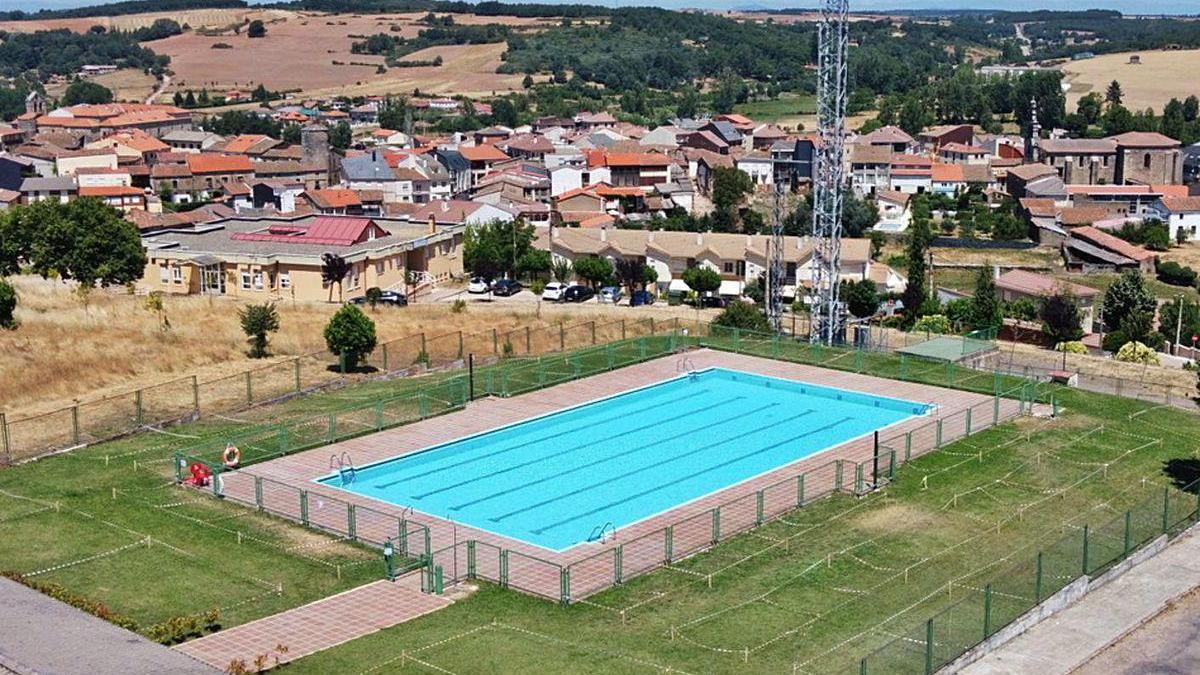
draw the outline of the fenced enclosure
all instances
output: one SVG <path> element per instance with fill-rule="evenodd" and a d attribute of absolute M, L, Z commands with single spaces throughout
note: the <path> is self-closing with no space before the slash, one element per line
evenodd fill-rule
<path fill-rule="evenodd" d="M 860 661 L 846 668 L 844 672 L 930 675 L 955 660 L 1067 586 L 1084 577 L 1095 578 L 1160 537 L 1174 538 L 1200 521 L 1200 480 L 1177 489 L 1170 486 L 1145 491 L 1150 493 L 1119 515 L 1097 523 L 1085 523 L 1067 534 L 1040 547 L 1036 554 L 999 571 L 981 588 L 958 585 L 948 591 L 961 593 L 961 599 L 901 634 Z"/>

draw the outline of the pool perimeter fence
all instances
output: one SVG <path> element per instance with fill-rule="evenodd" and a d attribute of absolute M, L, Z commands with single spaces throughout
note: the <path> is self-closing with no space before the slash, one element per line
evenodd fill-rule
<path fill-rule="evenodd" d="M 1054 405 L 1051 392 L 1031 382 L 953 364 L 860 349 L 817 345 L 790 337 L 684 322 L 669 325 L 671 330 L 549 356 L 505 359 L 449 377 L 430 389 L 325 415 L 262 426 L 246 432 L 198 444 L 175 454 L 176 479 L 185 478 L 191 465 L 203 464 L 212 475 L 212 493 L 349 539 L 378 546 L 391 543 L 393 550 L 424 570 L 423 583 L 428 589 L 476 578 L 564 603 L 580 600 L 626 580 L 708 548 L 733 535 L 758 526 L 819 499 L 838 493 L 861 495 L 887 485 L 904 462 L 1028 412 L 1037 401 Z M 989 395 L 988 400 L 934 419 L 910 431 L 878 438 L 864 461 L 833 460 L 815 469 L 787 477 L 767 487 L 738 495 L 707 511 L 566 565 L 480 541 L 457 539 L 457 530 L 436 532 L 449 526 L 445 522 L 393 516 L 260 476 L 224 469 L 219 456 L 228 444 L 240 447 L 246 465 L 463 408 L 472 397 L 489 395 L 509 397 L 661 357 L 696 346 L 870 375 L 948 387 Z M 430 551 L 430 540 L 454 542 L 449 546 Z M 426 528 L 417 537 L 413 528 Z"/>

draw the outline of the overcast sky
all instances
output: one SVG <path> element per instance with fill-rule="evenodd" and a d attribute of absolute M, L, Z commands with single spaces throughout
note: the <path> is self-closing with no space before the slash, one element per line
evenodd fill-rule
<path fill-rule="evenodd" d="M 1010 10 L 1053 9 L 1059 10 L 1099 8 L 1119 10 L 1128 13 L 1151 14 L 1155 13 L 1186 14 L 1200 14 L 1200 0 L 851 0 L 851 10 L 922 9 L 1004 9 Z M 692 7 L 720 8 L 759 7 L 779 8 L 814 7 L 820 3 L 810 0 L 777 1 L 741 0 L 668 0 L 652 3 L 634 0 L 537 0 L 541 2 L 584 2 L 608 6 L 651 5 L 671 8 Z M 94 0 L 0 0 L 0 10 L 19 10 L 33 11 L 43 8 L 59 8 L 103 4 Z"/>

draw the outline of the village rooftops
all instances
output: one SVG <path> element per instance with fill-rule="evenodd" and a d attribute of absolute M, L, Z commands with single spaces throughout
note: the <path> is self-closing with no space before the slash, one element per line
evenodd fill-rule
<path fill-rule="evenodd" d="M 254 173 L 254 166 L 249 157 L 242 155 L 194 154 L 188 156 L 186 164 L 193 175 L 241 173 Z"/>
<path fill-rule="evenodd" d="M 884 126 L 860 137 L 858 143 L 864 145 L 892 145 L 899 144 L 910 145 L 916 142 L 911 136 L 897 126 Z"/>
<path fill-rule="evenodd" d="M 1071 235 L 1135 261 L 1142 262 L 1156 257 L 1155 253 L 1127 242 L 1115 236 L 1091 226 L 1083 226 L 1071 230 Z"/>
<path fill-rule="evenodd" d="M 1094 155 L 1115 154 L 1117 150 L 1117 143 L 1111 139 L 1043 139 L 1038 141 L 1038 148 L 1044 153 L 1052 155 L 1068 154 L 1073 155 Z"/>
<path fill-rule="evenodd" d="M 362 202 L 359 194 L 353 190 L 342 188 L 329 188 L 308 191 L 304 193 L 317 208 L 324 209 L 344 208 L 354 206 L 361 206 Z"/>
<path fill-rule="evenodd" d="M 1190 196 L 1188 197 L 1163 197 L 1161 200 L 1164 208 L 1168 211 L 1175 214 L 1188 213 L 1200 213 L 1200 196 Z"/>
<path fill-rule="evenodd" d="M 707 254 L 725 260 L 741 260 L 751 257 L 765 260 L 770 236 L 726 233 L 706 233 L 612 229 L 553 228 L 553 244 L 556 250 L 568 250 L 577 255 L 610 255 L 614 253 L 628 257 L 645 256 L 648 250 L 654 250 L 669 258 L 701 258 Z M 810 258 L 813 250 L 813 240 L 806 237 L 785 236 L 783 258 L 788 262 L 802 263 Z M 864 263 L 869 259 L 870 241 L 866 239 L 847 239 L 843 241 L 842 258 L 844 263 Z M 538 248 L 548 249 L 551 241 L 549 231 L 539 229 L 537 243 Z"/>
<path fill-rule="evenodd" d="M 1182 144 L 1176 140 L 1157 132 L 1129 132 L 1110 137 L 1120 147 L 1147 149 L 1166 149 L 1179 148 Z"/>
<path fill-rule="evenodd" d="M 1097 289 L 1059 280 L 1053 277 L 1022 270 L 1011 270 L 1001 275 L 996 279 L 995 284 L 1000 289 L 1012 291 L 1026 295 L 1041 297 L 1049 297 L 1062 290 L 1068 291 L 1078 298 L 1085 299 L 1094 298 L 1100 294 Z"/>
<path fill-rule="evenodd" d="M 510 157 L 494 145 L 486 144 L 471 146 L 458 146 L 458 151 L 466 160 L 473 162 L 496 162 L 510 159 Z"/>

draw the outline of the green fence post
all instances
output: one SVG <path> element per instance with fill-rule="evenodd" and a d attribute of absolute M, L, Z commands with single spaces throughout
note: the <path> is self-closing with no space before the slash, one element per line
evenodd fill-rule
<path fill-rule="evenodd" d="M 941 448 L 942 444 L 943 430 L 943 420 L 939 418 L 936 424 L 936 437 L 935 448 Z"/>
<path fill-rule="evenodd" d="M 560 351 L 565 351 L 565 331 L 564 324 L 560 321 L 559 331 L 560 337 Z"/>
<path fill-rule="evenodd" d="M 431 538 L 430 529 L 426 526 L 422 526 L 423 535 L 424 555 L 432 557 Z"/>
<path fill-rule="evenodd" d="M 951 385 L 953 382 L 953 373 L 950 361 L 945 361 L 945 381 L 947 385 Z"/>
<path fill-rule="evenodd" d="M 900 380 L 906 380 L 908 376 L 908 362 L 906 354 L 901 354 L 901 363 Z"/>
<path fill-rule="evenodd" d="M 493 351 L 494 355 L 499 355 L 498 336 L 497 329 L 493 328 L 492 331 Z"/>
<path fill-rule="evenodd" d="M 796 477 L 797 502 L 796 500 L 797 509 L 804 506 L 804 488 L 805 490 L 804 482 L 805 474 L 801 474 Z"/>
<path fill-rule="evenodd" d="M 570 574 L 569 567 L 560 567 L 560 605 L 568 605 L 570 602 Z"/>
<path fill-rule="evenodd" d="M 665 564 L 671 564 L 673 557 L 673 525 L 669 525 L 664 530 L 664 543 L 665 557 L 664 555 Z"/>
<path fill-rule="evenodd" d="M 756 492 L 756 521 L 755 523 L 756 527 L 762 525 L 764 521 L 764 494 L 762 490 Z"/>
<path fill-rule="evenodd" d="M 428 415 L 428 404 L 426 396 L 424 392 L 419 392 L 418 395 L 419 411 L 420 419 L 425 419 Z"/>
<path fill-rule="evenodd" d="M 1040 604 L 1042 597 L 1043 573 L 1043 553 L 1039 550 L 1037 557 L 1035 584 L 1035 603 Z"/>
<path fill-rule="evenodd" d="M 500 586 L 503 588 L 507 588 L 509 584 L 508 574 L 509 576 L 509 559 L 509 551 L 503 548 L 500 552 Z"/>
<path fill-rule="evenodd" d="M 1081 574 L 1086 576 L 1088 572 L 1089 562 L 1089 527 L 1086 523 L 1083 527 L 1083 537 Z"/>
<path fill-rule="evenodd" d="M 991 635 L 991 615 L 992 593 L 992 586 L 990 583 L 985 586 L 984 593 L 984 606 L 983 629 L 983 639 L 985 640 Z"/>
<path fill-rule="evenodd" d="M 72 430 L 73 444 L 79 446 L 80 442 L 79 411 L 78 404 L 71 407 L 72 419 Z"/>
<path fill-rule="evenodd" d="M 337 431 L 336 413 L 329 413 L 327 423 L 327 432 L 328 436 L 327 441 L 332 442 L 336 439 Z"/>
<path fill-rule="evenodd" d="M 460 329 L 457 333 L 458 341 L 458 347 L 457 358 L 461 360 L 464 356 L 464 338 L 463 333 Z"/>
<path fill-rule="evenodd" d="M 1163 505 L 1162 530 L 1164 534 L 1168 533 L 1170 527 L 1169 512 L 1169 498 L 1170 494 L 1169 492 L 1170 488 L 1164 485 L 1163 494 Z"/>
<path fill-rule="evenodd" d="M 893 481 L 895 479 L 896 465 L 896 450 L 889 450 L 889 462 L 888 477 L 889 481 Z"/>
<path fill-rule="evenodd" d="M 476 544 L 475 540 L 468 540 L 466 544 L 467 554 L 467 579 L 476 579 Z"/>
<path fill-rule="evenodd" d="M 403 518 L 398 519 L 398 538 L 399 548 L 401 555 L 407 557 L 408 555 L 408 544 L 407 521 Z"/>
<path fill-rule="evenodd" d="M 263 508 L 263 491 L 262 476 L 254 476 L 255 502 L 257 509 L 261 511 Z"/>
<path fill-rule="evenodd" d="M 647 353 L 647 347 L 646 342 L 644 337 L 638 338 L 638 343 L 640 354 L 640 359 L 645 360 Z M 653 326 L 653 319 L 650 320 Z"/>
<path fill-rule="evenodd" d="M 626 332 L 626 323 L 624 318 L 620 319 L 621 333 L 621 340 L 625 340 L 627 335 Z"/>
<path fill-rule="evenodd" d="M 971 435 L 972 431 L 972 408 L 967 408 L 965 412 L 966 413 L 965 422 L 965 435 L 967 436 Z"/>
<path fill-rule="evenodd" d="M 1123 558 L 1129 554 L 1131 545 L 1131 511 L 1127 510 L 1124 515 L 1124 526 L 1123 549 Z"/>
<path fill-rule="evenodd" d="M 605 347 L 607 365 L 607 369 L 611 371 L 615 366 L 615 361 L 614 352 L 613 348 L 611 344 L 607 344 Z"/>
<path fill-rule="evenodd" d="M 143 412 L 142 389 L 135 390 L 135 415 L 136 425 L 140 427 L 143 423 Z"/>
<path fill-rule="evenodd" d="M 348 538 L 352 541 L 357 541 L 356 530 L 356 506 L 352 503 L 347 503 L 347 532 Z"/>
<path fill-rule="evenodd" d="M 542 360 L 540 357 L 537 360 L 538 385 L 540 389 L 541 388 L 545 387 L 545 372 Z"/>
<path fill-rule="evenodd" d="M 843 473 L 843 465 L 842 460 L 835 460 L 835 481 L 834 492 L 841 492 Z"/>
<path fill-rule="evenodd" d="M 912 436 L 912 432 L 908 431 L 905 435 L 905 462 L 911 461 Z"/>
<path fill-rule="evenodd" d="M 186 464 L 186 460 L 183 453 L 177 452 L 173 454 L 173 467 L 177 484 L 180 483 L 184 480 L 183 472 L 184 474 L 184 468 Z"/>
<path fill-rule="evenodd" d="M 655 321 L 653 317 L 650 317 L 649 320 L 650 329 L 650 333 L 651 335 L 655 335 L 656 331 L 655 325 Z"/>
<path fill-rule="evenodd" d="M 295 391 L 299 392 L 301 389 L 301 364 L 299 356 L 294 362 L 294 383 Z"/>
<path fill-rule="evenodd" d="M 301 490 L 300 495 L 300 517 L 302 525 L 307 526 L 309 525 L 308 503 L 308 492 L 305 490 Z"/>
<path fill-rule="evenodd" d="M 525 327 L 526 349 L 526 355 L 530 355 L 532 353 L 531 340 L 531 329 L 530 325 Z"/>
<path fill-rule="evenodd" d="M 862 464 L 855 464 L 855 473 L 854 494 L 857 495 L 862 493 L 864 489 L 864 485 L 863 468 Z"/>
<path fill-rule="evenodd" d="M 861 373 L 863 370 L 864 361 L 863 352 L 861 348 L 856 348 L 855 357 L 855 368 L 856 372 Z M 865 666 L 865 659 L 863 662 Z"/>
<path fill-rule="evenodd" d="M 1001 376 L 998 369 L 993 371 L 993 390 L 994 394 L 998 396 L 1001 391 Z"/>
<path fill-rule="evenodd" d="M 200 408 L 199 399 L 199 388 L 198 379 L 196 375 L 191 376 L 192 387 L 193 411 L 198 413 Z"/>
<path fill-rule="evenodd" d="M 434 593 L 441 596 L 444 592 L 443 567 L 439 565 L 434 567 Z"/>
<path fill-rule="evenodd" d="M 712 517 L 711 538 L 711 543 L 715 545 L 720 542 L 720 505 L 712 509 L 711 513 Z"/>
<path fill-rule="evenodd" d="M 277 438 L 277 443 L 280 453 L 287 454 L 290 450 L 290 435 L 286 423 L 281 423 Z"/>
<path fill-rule="evenodd" d="M 613 549 L 614 557 L 614 586 L 623 583 L 623 544 L 619 544 Z"/>
<path fill-rule="evenodd" d="M 251 371 L 245 371 L 245 385 L 246 391 L 247 405 L 253 405 L 252 384 Z"/>
<path fill-rule="evenodd" d="M 994 395 L 993 416 L 993 426 L 998 425 L 999 421 L 1000 411 L 1000 399 L 999 394 Z"/>
<path fill-rule="evenodd" d="M 741 352 L 740 329 L 734 326 L 733 331 L 733 348 L 735 352 L 739 353 Z"/>
<path fill-rule="evenodd" d="M 376 429 L 381 430 L 384 425 L 383 403 L 381 401 L 376 403 L 374 407 L 375 423 Z"/>
<path fill-rule="evenodd" d="M 590 322 L 591 336 L 591 344 L 594 345 L 597 343 L 596 325 L 594 320 Z"/>
<path fill-rule="evenodd" d="M 926 621 L 925 657 L 925 671 L 926 675 L 932 675 L 933 671 L 933 655 L 934 639 L 933 618 Z"/>
<path fill-rule="evenodd" d="M 867 659 L 863 658 L 860 662 L 860 675 L 868 675 Z"/>

